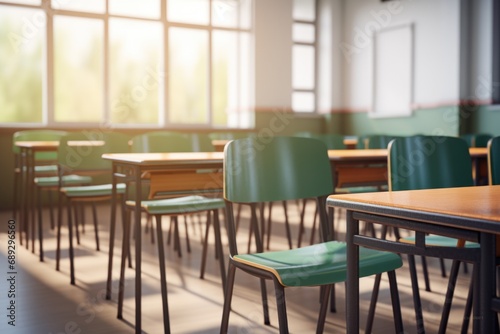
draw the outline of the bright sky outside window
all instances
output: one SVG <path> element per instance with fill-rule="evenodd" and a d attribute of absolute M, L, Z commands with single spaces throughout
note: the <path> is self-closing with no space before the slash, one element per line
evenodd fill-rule
<path fill-rule="evenodd" d="M 69 122 L 77 120 L 84 122 L 99 122 L 102 118 L 104 103 L 103 76 L 103 32 L 104 26 L 101 20 L 60 16 L 55 16 L 54 21 L 54 109 L 55 120 L 61 122 Z"/>
<path fill-rule="evenodd" d="M 0 6 L 0 36 L 4 36 L 0 43 L 0 59 L 2 59 L 2 66 L 0 66 L 0 123 L 33 123 L 42 122 L 42 104 L 43 100 L 42 73 L 43 42 L 46 32 L 38 27 L 44 25 L 46 20 L 45 14 L 42 10 L 19 8 L 8 6 Z M 24 22 L 31 22 L 29 26 Z"/>
<path fill-rule="evenodd" d="M 157 124 L 160 107 L 160 93 L 164 88 L 164 79 L 165 75 L 162 62 L 163 52 L 162 46 L 163 34 L 162 25 L 158 22 L 148 22 L 126 19 L 111 19 L 110 24 L 110 114 L 112 123 L 145 124 Z"/>

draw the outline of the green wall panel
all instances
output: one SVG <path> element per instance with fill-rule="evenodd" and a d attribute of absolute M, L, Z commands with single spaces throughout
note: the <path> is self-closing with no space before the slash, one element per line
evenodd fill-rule
<path fill-rule="evenodd" d="M 341 124 L 340 133 L 347 135 L 384 134 L 399 135 L 430 134 L 455 136 L 459 135 L 460 123 L 459 111 L 458 107 L 452 106 L 450 107 L 444 107 L 414 111 L 412 115 L 408 117 L 388 118 L 371 118 L 366 112 L 344 113 L 337 117 L 333 117 L 330 119 L 326 118 L 326 128 L 330 128 L 334 126 L 329 122 L 338 122 Z"/>
<path fill-rule="evenodd" d="M 466 125 L 465 132 L 472 133 L 487 133 L 495 136 L 500 135 L 500 106 L 491 106 L 479 106 L 474 110 L 466 109 L 462 112 L 463 116 L 463 121 Z"/>

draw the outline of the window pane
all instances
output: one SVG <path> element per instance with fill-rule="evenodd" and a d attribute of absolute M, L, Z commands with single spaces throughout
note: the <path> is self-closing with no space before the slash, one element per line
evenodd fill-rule
<path fill-rule="evenodd" d="M 237 32 L 221 31 L 214 31 L 213 34 L 213 85 L 212 89 L 213 95 L 212 101 L 213 111 L 213 123 L 217 125 L 227 125 L 228 115 L 237 111 L 238 99 L 238 92 L 239 90 L 237 76 L 238 67 L 237 36 Z"/>
<path fill-rule="evenodd" d="M 238 0 L 212 0 L 212 24 L 216 26 L 231 27 L 237 27 L 238 11 Z"/>
<path fill-rule="evenodd" d="M 169 114 L 171 123 L 197 124 L 208 123 L 208 32 L 203 30 L 188 29 L 182 28 L 170 28 L 169 33 L 169 73 L 168 77 L 169 83 Z"/>
<path fill-rule="evenodd" d="M 293 111 L 300 112 L 314 112 L 315 108 L 314 93 L 308 92 L 294 92 L 292 95 L 292 107 Z"/>
<path fill-rule="evenodd" d="M 42 122 L 42 60 L 44 35 L 46 18 L 44 12 L 40 10 L 24 9 L 7 6 L 0 6 L 0 58 L 2 62 L 0 69 L 0 123 L 23 122 L 38 123 Z M 27 29 L 26 20 L 32 23 L 33 28 Z"/>
<path fill-rule="evenodd" d="M 103 118 L 103 26 L 103 22 L 99 20 L 59 16 L 54 16 L 54 117 L 57 122 L 100 122 Z"/>
<path fill-rule="evenodd" d="M 297 42 L 310 43 L 314 43 L 315 39 L 315 28 L 313 24 L 312 24 L 293 23 L 293 41 Z"/>
<path fill-rule="evenodd" d="M 239 69 L 239 80 L 240 84 L 239 89 L 239 108 L 238 112 L 232 112 L 228 121 L 228 126 L 233 127 L 250 128 L 254 127 L 255 119 L 253 104 L 253 76 L 254 70 L 251 53 L 252 47 L 252 35 L 249 33 L 240 33 L 239 50 L 240 48 Z"/>
<path fill-rule="evenodd" d="M 293 89 L 314 89 L 315 84 L 314 81 L 315 75 L 314 71 L 315 67 L 315 58 L 314 60 L 315 52 L 314 47 L 310 46 L 298 45 L 294 45 L 292 57 L 293 61 L 293 70 L 292 74 L 293 82 Z"/>
<path fill-rule="evenodd" d="M 167 3 L 167 16 L 168 20 L 178 22 L 198 24 L 209 24 L 209 0 L 168 0 Z"/>
<path fill-rule="evenodd" d="M 134 0 L 109 0 L 109 12 L 112 14 L 129 16 L 151 18 L 160 18 L 160 0 L 144 0 L 140 1 Z"/>
<path fill-rule="evenodd" d="M 105 0 L 75 0 L 67 1 L 55 0 L 51 1 L 52 8 L 56 9 L 77 11 L 97 13 L 105 13 Z"/>
<path fill-rule="evenodd" d="M 2 0 L 2 2 L 14 3 L 19 4 L 37 5 L 39 5 L 41 4 L 41 0 Z"/>
<path fill-rule="evenodd" d="M 313 21 L 316 19 L 315 10 L 316 10 L 315 5 L 315 0 L 294 0 L 293 9 L 293 20 Z"/>
<path fill-rule="evenodd" d="M 239 1 L 240 13 L 240 28 L 246 29 L 250 29 L 252 26 L 252 0 L 241 0 Z"/>
<path fill-rule="evenodd" d="M 159 123 L 160 96 L 164 86 L 164 72 L 161 68 L 160 63 L 163 52 L 162 46 L 163 36 L 161 23 L 130 20 L 124 19 L 110 19 L 110 100 L 111 122 L 116 123 L 142 124 L 146 123 L 155 124 Z"/>

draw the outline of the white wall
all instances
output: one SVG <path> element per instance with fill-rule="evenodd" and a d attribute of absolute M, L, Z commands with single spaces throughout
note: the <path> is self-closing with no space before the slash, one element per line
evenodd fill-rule
<path fill-rule="evenodd" d="M 486 102 L 490 100 L 492 96 L 492 86 L 491 88 L 492 72 L 492 10 L 493 0 L 471 0 L 470 7 L 471 12 L 469 17 L 471 26 L 469 45 L 470 55 L 469 67 L 470 66 L 468 90 L 463 98 L 470 99 L 480 102 Z"/>
<path fill-rule="evenodd" d="M 318 88 L 318 113 L 328 113 L 334 110 L 342 109 L 343 65 L 342 59 L 338 55 L 338 51 L 337 47 L 342 40 L 343 10 L 344 0 L 320 0 L 319 5 L 318 27 L 319 31 L 318 50 L 319 55 Z"/>
<path fill-rule="evenodd" d="M 343 104 L 346 109 L 367 111 L 371 109 L 373 82 L 373 48 L 372 39 L 373 31 L 386 27 L 403 23 L 414 23 L 414 29 L 414 104 L 424 108 L 442 104 L 457 103 L 460 97 L 459 77 L 460 71 L 460 1 L 454 0 L 412 0 L 383 2 L 379 0 L 345 0 L 343 16 L 343 39 L 338 46 L 338 56 L 342 57 L 344 66 L 344 79 Z"/>
<path fill-rule="evenodd" d="M 264 108 L 278 108 L 287 109 L 291 108 L 292 80 L 292 61 L 291 57 L 292 43 L 292 7 L 293 1 L 287 0 L 255 0 L 255 105 L 258 110 Z"/>

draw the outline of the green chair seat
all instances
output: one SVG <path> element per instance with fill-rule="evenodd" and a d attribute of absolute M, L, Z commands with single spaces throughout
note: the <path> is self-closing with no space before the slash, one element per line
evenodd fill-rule
<path fill-rule="evenodd" d="M 40 165 L 35 167 L 34 169 L 35 173 L 40 173 L 57 172 L 58 170 L 58 166 L 56 165 Z"/>
<path fill-rule="evenodd" d="M 92 182 L 92 177 L 88 176 L 74 175 L 65 175 L 62 179 L 63 186 L 87 184 Z M 55 187 L 59 185 L 59 176 L 52 176 L 50 177 L 37 177 L 34 181 L 37 186 L 44 187 Z"/>
<path fill-rule="evenodd" d="M 427 246 L 442 247 L 457 247 L 457 239 L 455 238 L 448 237 L 436 235 L 429 235 L 425 237 L 425 242 Z M 415 243 L 416 236 L 410 236 L 400 239 L 401 242 L 410 243 Z M 469 248 L 478 248 L 479 244 L 475 242 L 466 241 L 464 247 Z"/>
<path fill-rule="evenodd" d="M 250 254 L 242 254 L 234 256 L 235 261 L 259 268 L 273 273 L 283 286 L 309 286 L 338 283 L 346 281 L 346 271 L 347 267 L 346 258 L 346 244 L 341 242 L 332 241 L 290 250 Z M 386 252 L 360 247 L 360 269 L 359 273 L 360 277 L 364 277 L 374 275 L 386 271 L 392 271 L 401 267 L 402 263 L 401 257 L 394 253 Z"/>
<path fill-rule="evenodd" d="M 141 207 L 150 214 L 157 215 L 157 214 L 164 215 L 172 214 L 176 215 L 204 211 L 224 208 L 225 204 L 224 200 L 220 198 L 210 198 L 197 195 L 187 196 L 175 198 L 161 199 L 141 201 Z M 135 201 L 126 201 L 127 206 L 135 206 Z"/>
<path fill-rule="evenodd" d="M 37 174 L 42 174 L 57 173 L 58 171 L 58 166 L 56 165 L 38 165 L 34 167 L 34 172 Z M 23 171 L 27 170 L 25 169 L 27 168 L 23 168 Z"/>
<path fill-rule="evenodd" d="M 112 196 L 112 184 L 103 184 L 101 185 L 78 186 L 66 187 L 61 188 L 61 192 L 62 192 L 68 197 L 93 197 Z M 116 187 L 117 194 L 124 194 L 127 186 L 123 183 L 118 183 Z"/>

